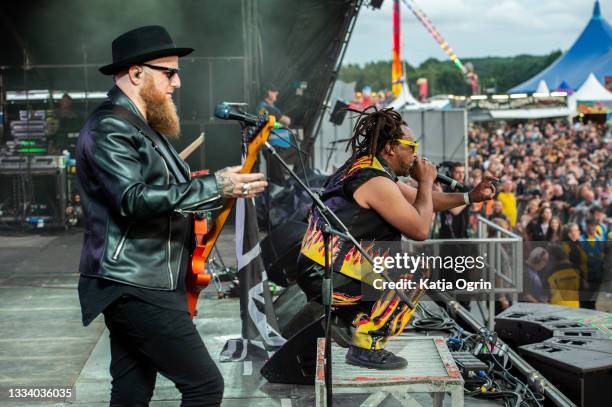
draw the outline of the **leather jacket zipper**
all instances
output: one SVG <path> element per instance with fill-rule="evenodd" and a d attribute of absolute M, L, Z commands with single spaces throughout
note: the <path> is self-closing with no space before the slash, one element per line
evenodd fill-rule
<path fill-rule="evenodd" d="M 112 259 L 112 260 L 116 261 L 125 243 L 128 234 L 132 225 L 130 223 L 127 228 L 125 232 L 122 236 L 113 254 Z"/>
<path fill-rule="evenodd" d="M 220 198 L 220 197 L 219 193 L 217 195 L 207 200 L 201 201 L 196 204 L 181 209 L 177 209 L 174 211 L 184 216 L 188 216 L 188 214 L 192 213 L 196 213 L 212 211 L 220 209 L 224 206 L 223 205 L 219 205 L 219 206 L 213 208 L 209 208 L 205 210 L 199 209 L 190 209 L 193 208 L 197 208 L 206 203 L 216 200 Z"/>
<path fill-rule="evenodd" d="M 169 273 L 170 285 L 173 290 L 174 288 L 174 281 L 171 267 L 170 263 L 171 253 L 171 243 L 170 245 L 172 230 L 172 220 L 170 216 L 168 219 L 168 233 L 167 248 L 168 256 L 167 261 L 167 265 Z M 162 155 L 161 160 L 164 165 L 166 172 L 168 186 L 170 183 L 170 172 L 167 164 Z M 180 269 L 180 260 L 178 266 Z M 182 245 L 180 250 L 182 251 Z M 182 257 L 182 252 L 180 257 Z M 178 269 L 177 274 L 178 276 Z"/>

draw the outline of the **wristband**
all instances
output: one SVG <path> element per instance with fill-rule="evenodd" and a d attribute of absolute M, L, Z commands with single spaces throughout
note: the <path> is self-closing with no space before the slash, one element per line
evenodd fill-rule
<path fill-rule="evenodd" d="M 464 201 L 466 205 L 468 205 L 472 202 L 470 202 L 469 193 L 467 192 L 466 191 L 463 195 Z"/>

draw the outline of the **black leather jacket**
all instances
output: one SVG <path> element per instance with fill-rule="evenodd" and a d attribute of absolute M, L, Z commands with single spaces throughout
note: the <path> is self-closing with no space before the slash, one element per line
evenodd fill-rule
<path fill-rule="evenodd" d="M 221 200 L 214 175 L 190 179 L 189 167 L 163 137 L 154 132 L 143 131 L 110 110 L 112 104 L 124 107 L 144 120 L 131 100 L 115 86 L 109 93 L 109 100 L 90 115 L 80 133 L 76 152 L 78 177 L 85 219 L 85 234 L 79 269 L 82 275 L 102 278 L 145 288 L 164 290 L 176 290 L 181 259 L 190 254 L 193 238 L 189 236 L 193 219 L 191 212 L 208 209 L 219 205 Z"/>

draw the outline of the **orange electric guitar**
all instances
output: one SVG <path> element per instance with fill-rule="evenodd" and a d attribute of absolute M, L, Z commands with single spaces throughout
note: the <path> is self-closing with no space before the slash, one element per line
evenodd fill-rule
<path fill-rule="evenodd" d="M 192 319 L 195 315 L 198 298 L 201 290 L 209 285 L 212 279 L 212 275 L 206 271 L 206 262 L 219 236 L 233 206 L 236 200 L 234 197 L 226 200 L 221 210 L 215 219 L 209 224 L 206 217 L 202 217 L 196 216 L 194 229 L 197 245 L 192 256 L 191 267 L 187 274 L 186 281 L 187 290 L 188 308 Z M 246 157 L 240 173 L 247 173 L 251 172 L 256 160 L 258 153 L 268 138 L 271 130 L 275 127 L 276 120 L 274 116 L 268 116 L 266 120 L 262 120 L 261 125 L 253 129 L 246 129 L 243 133 L 247 147 Z"/>

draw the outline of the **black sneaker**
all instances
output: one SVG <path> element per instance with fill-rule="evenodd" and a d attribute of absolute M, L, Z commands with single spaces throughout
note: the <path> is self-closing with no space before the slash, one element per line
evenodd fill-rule
<path fill-rule="evenodd" d="M 401 369 L 407 367 L 408 364 L 406 359 L 395 355 L 391 352 L 384 349 L 376 350 L 364 349 L 351 345 L 346 356 L 346 362 L 352 365 L 384 370 Z"/>

